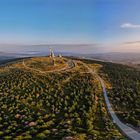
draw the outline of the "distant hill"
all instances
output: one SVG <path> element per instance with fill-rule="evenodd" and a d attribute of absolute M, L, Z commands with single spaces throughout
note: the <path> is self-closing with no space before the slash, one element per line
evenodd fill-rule
<path fill-rule="evenodd" d="M 0 52 L 0 60 L 10 59 L 15 58 L 17 57 L 15 55 L 10 53 Z"/>
<path fill-rule="evenodd" d="M 68 52 L 54 51 L 55 55 L 57 56 L 58 54 L 62 54 L 62 56 L 66 56 L 83 57 L 88 58 L 101 60 L 111 62 L 117 63 L 132 64 L 140 64 L 140 53 L 125 53 L 117 52 L 101 53 L 88 54 L 84 54 L 73 52 Z M 47 51 L 23 51 L 19 53 L 12 53 L 0 52 L 0 59 L 2 60 L 14 58 L 28 57 L 35 56 L 45 56 L 49 55 L 49 52 Z"/>
<path fill-rule="evenodd" d="M 140 62 L 140 53 L 128 53 L 114 52 L 110 52 L 112 53 L 107 53 L 93 54 L 86 54 L 81 56 L 85 57 L 89 57 L 90 58 L 102 60 L 112 62 L 122 63 L 126 63 L 139 64 Z"/>

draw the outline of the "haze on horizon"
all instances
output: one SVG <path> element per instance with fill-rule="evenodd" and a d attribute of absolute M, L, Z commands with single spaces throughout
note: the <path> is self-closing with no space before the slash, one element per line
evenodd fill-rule
<path fill-rule="evenodd" d="M 71 0 L 69 1 L 63 0 L 2 0 L 0 2 L 0 51 L 11 51 L 16 52 L 20 51 L 37 50 L 43 51 L 45 49 L 41 47 L 40 48 L 40 44 L 67 44 L 58 47 L 58 51 L 78 52 L 83 53 L 87 53 L 120 52 L 140 52 L 140 14 L 140 10 L 139 8 L 140 4 L 140 0 L 132 0 L 134 1 L 126 0 Z M 39 47 L 36 49 L 37 45 Z M 57 49 L 57 46 L 54 48 Z M 67 45 L 72 44 L 74 45 Z"/>

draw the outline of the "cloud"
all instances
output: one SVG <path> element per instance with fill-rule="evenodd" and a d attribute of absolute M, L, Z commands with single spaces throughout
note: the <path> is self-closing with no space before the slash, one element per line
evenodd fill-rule
<path fill-rule="evenodd" d="M 140 24 L 135 24 L 127 23 L 123 23 L 121 26 L 121 28 L 140 28 Z"/>
<path fill-rule="evenodd" d="M 140 41 L 131 41 L 129 42 L 123 42 L 122 44 L 128 45 L 131 44 L 138 44 L 139 43 L 140 45 Z"/>

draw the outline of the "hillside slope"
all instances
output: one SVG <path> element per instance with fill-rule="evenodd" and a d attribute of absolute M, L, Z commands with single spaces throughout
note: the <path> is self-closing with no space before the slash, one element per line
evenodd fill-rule
<path fill-rule="evenodd" d="M 115 138 L 124 139 L 123 137 L 112 122 L 109 117 L 105 105 L 101 87 L 99 80 L 94 76 L 89 73 L 88 69 L 84 66 L 83 62 L 76 60 L 69 60 L 65 58 L 56 58 L 55 65 L 51 62 L 50 58 L 45 57 L 41 57 L 37 58 L 31 58 L 23 60 L 19 60 L 14 62 L 8 63 L 4 66 L 0 68 L 0 104 L 1 108 L 0 113 L 0 139 L 32 139 L 59 140 L 68 138 L 74 140 L 91 140 L 95 139 L 100 140 L 107 140 Z M 86 64 L 94 70 L 98 71 L 100 69 L 101 65 L 93 63 L 91 64 Z M 63 66 L 65 69 L 61 70 Z"/>
<path fill-rule="evenodd" d="M 111 100 L 115 110 L 118 115 L 122 120 L 123 121 L 132 125 L 140 130 L 138 127 L 140 127 L 140 71 L 134 68 L 122 65 L 117 64 L 105 63 L 104 62 L 104 67 L 102 67 L 102 73 L 106 73 L 108 75 L 104 76 L 112 85 L 112 89 L 107 90 L 109 91 L 110 100 Z"/>

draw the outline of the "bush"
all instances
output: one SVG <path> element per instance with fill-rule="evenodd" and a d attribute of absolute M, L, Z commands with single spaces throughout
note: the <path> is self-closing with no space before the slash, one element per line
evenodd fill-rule
<path fill-rule="evenodd" d="M 36 135 L 37 140 L 38 139 L 42 139 L 46 138 L 46 135 L 44 133 L 40 133 Z"/>

